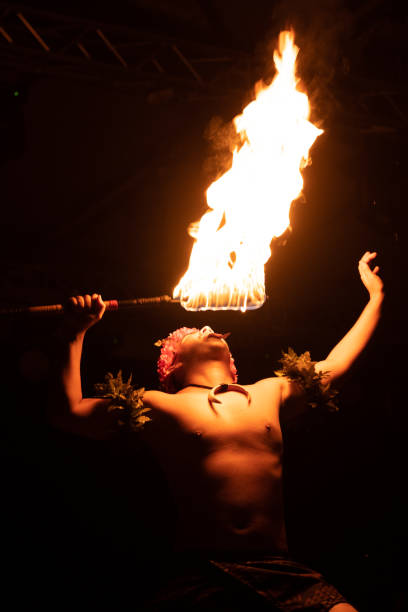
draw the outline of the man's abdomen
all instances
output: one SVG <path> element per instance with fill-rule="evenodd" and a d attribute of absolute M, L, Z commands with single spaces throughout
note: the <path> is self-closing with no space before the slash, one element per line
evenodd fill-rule
<path fill-rule="evenodd" d="M 190 503 L 186 500 L 180 500 L 180 518 L 177 535 L 177 544 L 180 548 L 191 547 L 198 549 L 229 550 L 263 550 L 281 552 L 286 550 L 286 539 L 282 498 L 280 458 L 268 452 L 224 448 L 209 455 L 203 460 L 201 477 L 190 484 Z"/>

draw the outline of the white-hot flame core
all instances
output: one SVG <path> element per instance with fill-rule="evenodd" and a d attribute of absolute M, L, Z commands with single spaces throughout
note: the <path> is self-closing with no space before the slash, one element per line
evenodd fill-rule
<path fill-rule="evenodd" d="M 209 209 L 189 232 L 195 238 L 188 269 L 174 290 L 173 296 L 180 299 L 182 306 L 188 310 L 226 309 L 241 310 L 259 308 L 265 301 L 264 266 L 271 254 L 270 244 L 273 237 L 278 237 L 288 228 L 291 203 L 301 194 L 303 183 L 301 171 L 309 161 L 309 149 L 322 131 L 309 122 L 310 108 L 307 95 L 297 90 L 296 59 L 299 49 L 294 43 L 293 32 L 280 32 L 278 50 L 273 54 L 277 72 L 271 84 L 257 83 L 255 90 L 256 97 L 233 122 L 242 144 L 234 150 L 231 168 L 209 187 L 206 194 Z"/>

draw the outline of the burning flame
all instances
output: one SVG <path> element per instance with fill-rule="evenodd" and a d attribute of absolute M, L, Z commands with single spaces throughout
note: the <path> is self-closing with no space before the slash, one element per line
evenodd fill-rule
<path fill-rule="evenodd" d="M 308 96 L 297 89 L 296 60 L 299 49 L 294 43 L 294 32 L 284 31 L 279 34 L 278 51 L 274 51 L 274 61 L 277 72 L 271 84 L 257 83 L 255 87 L 256 99 L 246 106 L 241 114 L 234 118 L 234 124 L 242 144 L 233 151 L 232 167 L 209 187 L 206 194 L 209 208 L 198 223 L 191 226 L 189 233 L 195 240 L 192 250 L 188 269 L 174 290 L 173 297 L 180 298 L 181 304 L 186 310 L 247 310 L 261 307 L 265 300 L 265 287 L 264 266 L 271 254 L 270 244 L 273 237 L 278 237 L 288 228 L 291 203 L 301 194 L 303 186 L 301 171 L 309 162 L 309 149 L 322 131 L 308 121 L 310 110 Z"/>

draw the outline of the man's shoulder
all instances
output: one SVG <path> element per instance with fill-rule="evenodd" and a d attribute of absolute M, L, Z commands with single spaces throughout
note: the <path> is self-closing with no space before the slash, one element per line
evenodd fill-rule
<path fill-rule="evenodd" d="M 168 395 L 168 394 L 158 390 L 152 389 L 146 389 L 144 392 L 143 399 L 146 401 L 153 399 L 162 395 Z"/>
<path fill-rule="evenodd" d="M 255 388 L 263 388 L 268 389 L 275 390 L 282 387 L 286 382 L 285 377 L 274 376 L 272 377 L 261 379 L 252 385 Z"/>
<path fill-rule="evenodd" d="M 298 385 L 292 381 L 286 376 L 275 376 L 268 378 L 262 379 L 253 386 L 259 388 L 267 392 L 275 393 L 280 393 L 281 404 L 292 398 L 300 398 L 303 394 Z"/>
<path fill-rule="evenodd" d="M 180 408 L 180 400 L 177 394 L 169 393 L 157 390 L 147 390 L 143 396 L 143 403 L 145 407 L 150 409 L 157 417 L 159 414 L 168 415 L 175 413 Z"/>
<path fill-rule="evenodd" d="M 280 404 L 281 400 L 285 381 L 280 377 L 271 377 L 267 378 L 261 379 L 252 385 L 253 393 L 254 395 L 258 394 L 260 396 L 269 397 L 271 401 L 278 401 Z"/>
<path fill-rule="evenodd" d="M 145 406 L 152 408 L 160 407 L 162 405 L 170 401 L 172 395 L 158 390 L 145 390 L 143 397 L 143 402 Z"/>

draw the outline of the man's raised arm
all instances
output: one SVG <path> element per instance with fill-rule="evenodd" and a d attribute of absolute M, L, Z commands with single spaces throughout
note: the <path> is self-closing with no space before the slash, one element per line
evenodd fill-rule
<path fill-rule="evenodd" d="M 376 265 L 372 271 L 370 264 L 376 256 L 376 252 L 366 252 L 359 262 L 359 271 L 361 279 L 369 294 L 369 301 L 354 325 L 338 344 L 332 349 L 326 359 L 315 364 L 315 371 L 327 371 L 329 381 L 335 380 L 346 373 L 367 345 L 373 334 L 379 322 L 384 296 L 383 283 L 378 274 L 380 268 Z"/>
<path fill-rule="evenodd" d="M 105 310 L 105 306 L 99 294 L 71 297 L 62 324 L 57 334 L 56 350 L 54 366 L 56 369 L 49 401 L 49 418 L 54 425 L 77 434 L 93 437 L 104 437 L 113 426 L 113 419 L 106 409 L 110 400 L 99 398 L 83 398 L 80 368 L 83 344 L 84 338 L 87 330 L 101 319 Z"/>
<path fill-rule="evenodd" d="M 315 363 L 315 372 L 327 372 L 327 376 L 323 378 L 325 382 L 332 382 L 339 378 L 346 373 L 367 345 L 373 334 L 379 322 L 384 295 L 382 279 L 378 276 L 379 267 L 375 266 L 372 271 L 370 264 L 376 257 L 376 253 L 366 252 L 359 262 L 359 271 L 361 279 L 369 293 L 369 300 L 355 324 L 337 345 L 331 351 L 325 360 Z M 301 385 L 284 376 L 280 379 L 281 389 L 281 401 L 286 404 L 286 411 L 294 416 L 305 409 L 305 405 L 303 401 L 304 391 Z"/>

